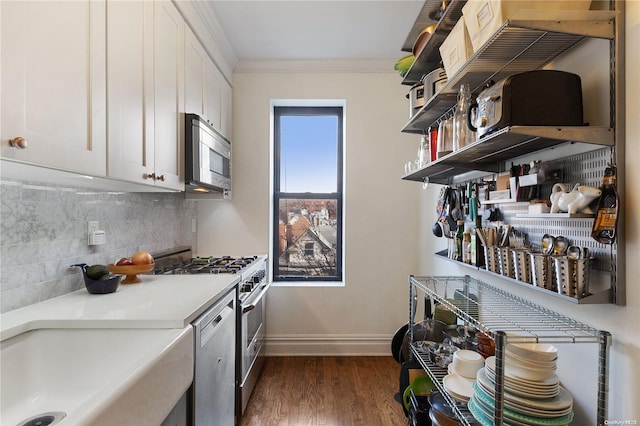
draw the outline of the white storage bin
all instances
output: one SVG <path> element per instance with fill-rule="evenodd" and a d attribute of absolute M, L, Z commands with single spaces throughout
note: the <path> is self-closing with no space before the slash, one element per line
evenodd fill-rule
<path fill-rule="evenodd" d="M 468 0 L 462 9 L 463 14 L 471 42 L 474 52 L 478 50 L 507 20 L 512 19 L 517 11 L 523 9 L 564 10 L 588 10 L 592 0 L 537 1 L 515 0 Z"/>
<path fill-rule="evenodd" d="M 447 76 L 451 79 L 458 70 L 466 63 L 473 53 L 473 49 L 465 23 L 464 17 L 461 17 L 445 40 L 442 43 L 439 49 L 443 63 Z"/>

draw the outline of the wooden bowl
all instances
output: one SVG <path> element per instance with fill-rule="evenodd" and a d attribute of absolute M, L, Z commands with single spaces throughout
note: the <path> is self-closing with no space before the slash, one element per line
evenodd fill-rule
<path fill-rule="evenodd" d="M 154 269 L 155 263 L 150 264 L 130 265 L 123 265 L 107 264 L 108 268 L 111 273 L 122 275 L 126 275 L 126 278 L 120 284 L 129 284 L 138 283 L 142 281 L 136 275 L 148 272 Z"/>
<path fill-rule="evenodd" d="M 415 57 L 419 56 L 422 51 L 427 43 L 428 39 L 430 38 L 436 27 L 436 24 L 433 24 L 426 27 L 419 35 L 416 39 L 413 46 L 412 51 Z"/>

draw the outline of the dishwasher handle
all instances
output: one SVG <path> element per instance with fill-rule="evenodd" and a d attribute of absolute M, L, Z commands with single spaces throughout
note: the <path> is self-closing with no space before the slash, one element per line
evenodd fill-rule
<path fill-rule="evenodd" d="M 232 319 L 235 317 L 233 308 L 227 304 L 222 310 L 222 311 L 205 324 L 204 323 L 200 331 L 200 348 L 204 347 L 222 325 L 225 322 L 230 318 Z"/>

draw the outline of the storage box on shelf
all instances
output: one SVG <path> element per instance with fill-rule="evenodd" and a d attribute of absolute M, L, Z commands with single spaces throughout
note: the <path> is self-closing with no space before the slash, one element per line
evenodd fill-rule
<path fill-rule="evenodd" d="M 607 414 L 606 409 L 608 373 L 607 367 L 611 337 L 610 333 L 599 330 L 547 309 L 468 276 L 427 276 L 421 277 L 409 276 L 409 298 L 410 302 L 420 292 L 451 310 L 464 325 L 474 327 L 495 340 L 495 390 L 492 396 L 495 401 L 493 424 L 502 425 L 504 421 L 504 391 L 506 347 L 507 343 L 546 343 L 596 344 L 598 348 L 598 392 L 596 406 L 597 424 L 603 424 Z M 434 365 L 418 343 L 412 343 L 411 352 L 429 375 L 436 386 L 448 400 L 456 412 L 461 425 L 469 425 L 477 423 L 466 404 L 456 401 L 447 391 L 443 383 L 448 371 Z M 413 335 L 415 308 L 413 304 L 409 302 L 409 332 Z M 525 319 L 525 323 L 520 323 L 518 319 Z M 449 299 L 450 295 L 455 295 L 454 300 Z"/>
<path fill-rule="evenodd" d="M 462 9 L 470 39 L 474 50 L 479 50 L 488 39 L 505 23 L 510 20 L 527 19 L 532 10 L 552 10 L 557 13 L 560 10 L 588 10 L 592 0 L 559 1 L 485 0 L 468 0 Z"/>
<path fill-rule="evenodd" d="M 473 54 L 473 50 L 465 22 L 464 17 L 460 17 L 458 21 L 446 39 L 442 43 L 439 49 L 445 70 L 448 76 L 452 76 L 456 74 L 459 69 L 466 63 Z"/>

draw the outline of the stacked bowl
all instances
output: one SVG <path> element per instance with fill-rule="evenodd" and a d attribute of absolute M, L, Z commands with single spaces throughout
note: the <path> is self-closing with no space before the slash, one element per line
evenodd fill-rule
<path fill-rule="evenodd" d="M 459 401 L 467 403 L 473 394 L 472 385 L 476 378 L 478 372 L 483 366 L 485 361 L 482 355 L 474 351 L 463 349 L 454 352 L 452 361 L 448 366 L 448 373 L 443 380 L 443 385 L 451 397 Z"/>
<path fill-rule="evenodd" d="M 532 344 L 508 344 L 505 348 L 504 391 L 504 424 L 513 426 L 532 425 L 560 426 L 569 424 L 573 418 L 573 399 L 570 393 L 560 386 L 556 370 L 557 348 L 551 344 L 536 343 Z M 482 425 L 492 425 L 495 402 L 494 394 L 496 375 L 495 369 L 496 358 L 493 356 L 486 359 L 484 367 L 479 369 L 472 387 L 473 392 L 468 404 L 469 410 Z"/>

